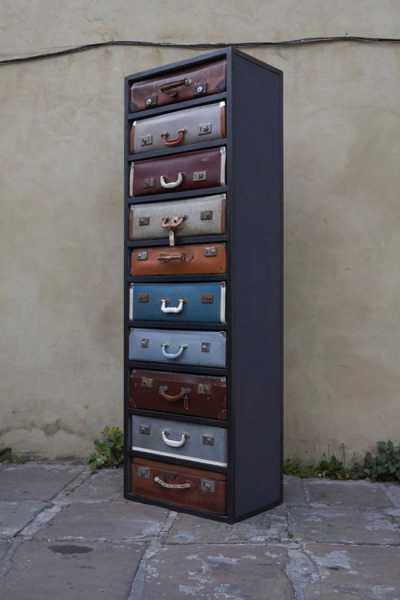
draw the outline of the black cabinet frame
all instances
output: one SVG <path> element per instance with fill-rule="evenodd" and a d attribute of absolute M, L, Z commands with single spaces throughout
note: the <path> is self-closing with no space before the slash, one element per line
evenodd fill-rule
<path fill-rule="evenodd" d="M 128 76 L 125 80 L 124 218 L 125 222 L 124 273 L 124 364 L 125 498 L 232 523 L 278 505 L 282 500 L 283 412 L 283 75 L 281 71 L 233 48 L 228 48 Z M 130 361 L 128 355 L 129 328 L 144 324 L 129 320 L 128 301 L 128 285 L 135 281 L 207 281 L 224 279 L 227 283 L 227 369 L 206 368 Z M 227 227 L 224 235 L 179 238 L 176 244 L 227 242 L 228 271 L 225 275 L 134 277 L 129 275 L 130 253 L 133 247 L 166 245 L 164 240 L 129 241 L 128 236 L 129 208 L 131 204 L 207 196 L 215 193 L 227 193 L 226 211 Z M 228 422 L 140 410 L 128 410 L 128 377 L 132 367 L 226 376 L 228 393 Z M 169 503 L 150 501 L 135 496 L 131 491 L 131 458 L 135 455 L 156 460 L 227 473 L 227 514 L 223 516 L 179 508 Z M 131 413 L 228 427 L 228 466 L 226 470 L 183 460 L 144 455 L 131 450 Z M 222 145 L 226 147 L 226 186 L 186 192 L 177 192 L 130 198 L 128 194 L 129 162 L 134 159 L 144 159 Z M 129 127 L 133 120 L 219 101 L 226 100 L 227 138 L 191 146 L 158 150 L 135 155 L 129 154 Z M 129 88 L 131 83 L 223 58 L 227 60 L 227 87 L 226 92 L 133 113 L 129 111 Z M 174 323 L 146 323 L 146 327 L 211 330 L 225 329 L 215 325 Z"/>

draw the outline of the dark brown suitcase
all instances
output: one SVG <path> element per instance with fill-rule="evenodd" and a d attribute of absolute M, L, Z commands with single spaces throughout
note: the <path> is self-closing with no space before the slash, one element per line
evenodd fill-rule
<path fill-rule="evenodd" d="M 226 250 L 224 242 L 214 244 L 202 244 L 184 245 L 172 247 L 163 247 L 141 248 L 132 250 L 131 257 L 130 275 L 138 276 L 145 275 L 164 275 L 187 274 L 221 274 L 226 272 Z"/>
<path fill-rule="evenodd" d="M 191 99 L 197 97 L 223 92 L 226 88 L 226 60 L 213 61 L 191 69 L 181 69 L 169 75 L 146 80 L 133 83 L 130 88 L 130 111 L 137 111 Z"/>
<path fill-rule="evenodd" d="M 177 154 L 161 158 L 143 160 L 131 162 L 130 168 L 129 191 L 130 196 L 139 196 L 147 194 L 154 194 L 220 186 L 225 184 L 225 147 L 221 147 L 200 151 Z"/>
<path fill-rule="evenodd" d="M 134 458 L 132 462 L 132 492 L 137 496 L 147 499 L 170 503 L 179 506 L 217 514 L 222 514 L 226 512 L 226 474 L 191 468 L 139 458 Z"/>
<path fill-rule="evenodd" d="M 227 415 L 226 382 L 226 377 L 211 377 L 200 375 L 136 369 L 131 369 L 129 381 L 129 391 L 128 404 L 131 409 L 143 409 L 160 411 L 219 419 L 226 419 Z"/>

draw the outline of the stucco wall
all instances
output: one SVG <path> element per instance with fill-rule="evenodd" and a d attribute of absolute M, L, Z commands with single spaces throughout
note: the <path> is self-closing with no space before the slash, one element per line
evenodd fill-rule
<path fill-rule="evenodd" d="M 122 286 L 123 76 L 142 69 L 193 56 L 200 52 L 172 49 L 111 48 L 62 58 L 0 68 L 0 168 L 1 190 L 0 231 L 0 444 L 48 456 L 87 454 L 94 436 L 104 425 L 122 422 Z M 398 438 L 400 415 L 399 323 L 400 315 L 400 168 L 400 46 L 343 44 L 248 51 L 285 71 L 286 360 L 285 431 L 287 455 L 318 456 L 323 452 L 362 451 L 377 439 Z M 0 57 L 114 38 L 177 41 L 241 41 L 342 34 L 398 36 L 400 5 L 396 0 L 331 1 L 193 0 L 71 1 L 67 3 L 53 0 L 9 1 L 0 4 Z"/>

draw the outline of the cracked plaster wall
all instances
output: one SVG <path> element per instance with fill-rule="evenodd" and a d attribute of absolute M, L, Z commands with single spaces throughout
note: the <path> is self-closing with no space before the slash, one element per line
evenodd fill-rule
<path fill-rule="evenodd" d="M 0 68 L 0 156 L 1 200 L 0 223 L 0 315 L 0 444 L 46 456 L 83 455 L 90 450 L 92 439 L 105 424 L 122 423 L 122 187 L 123 77 L 129 73 L 199 54 L 188 50 L 113 48 L 58 59 Z M 376 440 L 398 436 L 400 372 L 398 365 L 400 214 L 398 206 L 400 143 L 399 92 L 400 46 L 385 46 L 347 44 L 248 51 L 285 71 L 286 433 L 286 454 L 318 457 L 322 452 L 363 451 Z M 73 1 L 66 3 L 43 0 L 13 2 L 6 0 L 0 6 L 0 57 L 114 38 L 176 41 L 263 40 L 348 33 L 378 36 L 398 36 L 400 5 L 392 0 L 321 3 L 317 0 L 268 2 L 258 0 L 184 1 Z"/>

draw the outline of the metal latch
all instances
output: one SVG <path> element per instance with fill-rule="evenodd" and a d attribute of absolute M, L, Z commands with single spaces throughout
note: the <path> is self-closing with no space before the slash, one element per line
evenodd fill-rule
<path fill-rule="evenodd" d="M 204 256 L 207 257 L 213 257 L 217 255 L 217 248 L 213 246 L 209 246 L 211 247 L 206 247 L 204 250 Z"/>
<path fill-rule="evenodd" d="M 211 385 L 209 384 L 198 384 L 197 388 L 197 392 L 199 395 L 210 394 L 211 392 Z"/>
<path fill-rule="evenodd" d="M 145 377 L 141 377 L 141 386 L 147 388 L 152 388 L 153 384 L 153 378 Z"/>
<path fill-rule="evenodd" d="M 206 211 L 201 211 L 200 216 L 200 220 L 203 221 L 208 221 L 213 219 L 213 211 L 211 210 L 204 210 Z"/>
<path fill-rule="evenodd" d="M 148 303 L 150 299 L 150 297 L 149 293 L 140 293 L 138 296 L 138 301 L 141 303 Z"/>
<path fill-rule="evenodd" d="M 214 493 L 215 491 L 215 482 L 210 480 L 204 479 L 203 478 L 200 482 L 200 488 L 202 492 L 210 493 Z"/>
<path fill-rule="evenodd" d="M 147 338 L 142 338 L 140 342 L 140 346 L 143 348 L 148 348 L 149 344 L 149 339 Z"/>
<path fill-rule="evenodd" d="M 210 134 L 212 131 L 212 124 L 210 123 L 205 123 L 203 124 L 199 124 L 198 133 L 199 136 L 204 135 Z"/>
<path fill-rule="evenodd" d="M 146 189 L 151 188 L 155 186 L 155 178 L 153 177 L 148 177 L 150 178 L 145 178 L 143 181 L 143 187 Z"/>
<path fill-rule="evenodd" d="M 207 90 L 207 83 L 198 83 L 200 84 L 196 84 L 194 90 L 195 88 L 195 93 L 198 95 L 205 94 Z"/>
<path fill-rule="evenodd" d="M 150 217 L 148 216 L 142 216 L 144 217 L 139 217 L 139 222 L 138 220 L 139 226 L 148 226 L 150 223 Z"/>
<path fill-rule="evenodd" d="M 141 424 L 139 427 L 139 433 L 142 434 L 146 435 L 150 435 L 151 431 L 151 429 L 150 425 Z"/>
<path fill-rule="evenodd" d="M 150 479 L 150 470 L 148 467 L 140 466 L 137 469 L 137 473 L 139 478 L 144 479 Z"/>
<path fill-rule="evenodd" d="M 150 133 L 149 135 L 143 136 L 141 139 L 141 145 L 144 146 L 148 146 L 153 144 L 153 137 Z"/>
<path fill-rule="evenodd" d="M 202 439 L 203 445 L 212 446 L 214 446 L 215 441 L 213 436 L 205 434 L 202 437 Z"/>
<path fill-rule="evenodd" d="M 201 297 L 201 303 L 204 304 L 213 304 L 214 300 L 214 298 L 213 294 L 203 294 Z"/>
<path fill-rule="evenodd" d="M 157 95 L 152 95 L 154 96 L 147 97 L 145 100 L 145 104 L 148 108 L 153 106 L 157 104 Z"/>
<path fill-rule="evenodd" d="M 137 253 L 137 260 L 140 261 L 144 261 L 148 259 L 148 251 L 144 250 L 142 250 Z"/>
<path fill-rule="evenodd" d="M 210 350 L 210 343 L 202 342 L 201 345 L 201 352 L 209 352 Z"/>
<path fill-rule="evenodd" d="M 193 172 L 193 176 L 192 178 L 194 182 L 202 181 L 206 181 L 207 179 L 207 171 L 205 170 L 201 171 L 197 171 Z"/>

